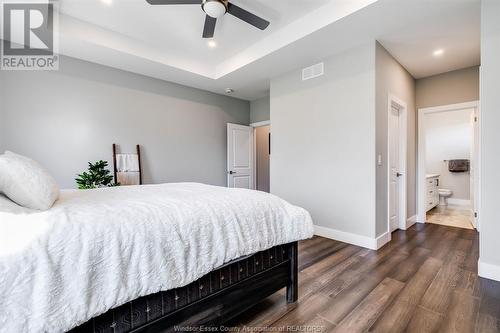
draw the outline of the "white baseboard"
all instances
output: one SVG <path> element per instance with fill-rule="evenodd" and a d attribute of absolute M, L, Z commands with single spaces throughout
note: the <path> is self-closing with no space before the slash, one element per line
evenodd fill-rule
<path fill-rule="evenodd" d="M 481 277 L 493 280 L 500 281 L 500 266 L 482 262 L 479 259 L 478 266 L 478 275 Z"/>
<path fill-rule="evenodd" d="M 384 246 L 386 243 L 390 242 L 391 238 L 391 234 L 390 232 L 386 232 L 380 236 L 376 238 L 376 248 L 377 250 Z"/>
<path fill-rule="evenodd" d="M 390 239 L 390 233 L 387 232 L 380 236 L 376 238 L 372 238 L 365 236 L 355 234 L 341 231 L 334 229 L 329 228 L 315 225 L 314 230 L 315 235 L 347 243 L 366 248 L 373 250 L 377 250 L 387 243 Z"/>
<path fill-rule="evenodd" d="M 406 223 L 405 228 L 401 228 L 404 230 L 406 230 L 408 229 L 416 223 L 417 223 L 417 215 L 414 215 L 407 219 Z"/>
<path fill-rule="evenodd" d="M 452 198 L 448 198 L 448 200 L 447 200 L 449 205 L 450 205 L 469 206 L 470 208 L 471 202 L 472 201 L 465 199 L 460 199 Z"/>

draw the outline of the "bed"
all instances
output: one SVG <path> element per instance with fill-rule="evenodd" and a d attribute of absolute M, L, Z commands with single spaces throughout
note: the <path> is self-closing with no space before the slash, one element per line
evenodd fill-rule
<path fill-rule="evenodd" d="M 230 189 L 194 183 L 171 184 L 121 187 L 82 191 L 62 191 L 59 199 L 50 210 L 41 212 L 23 208 L 0 196 L 0 332 L 160 332 L 202 325 L 220 325 L 271 294 L 285 287 L 288 303 L 297 299 L 297 241 L 313 236 L 311 216 L 304 210 L 268 193 L 239 189 Z"/>

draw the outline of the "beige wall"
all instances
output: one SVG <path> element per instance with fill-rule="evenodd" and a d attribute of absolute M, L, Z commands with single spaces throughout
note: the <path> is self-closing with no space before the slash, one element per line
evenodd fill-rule
<path fill-rule="evenodd" d="M 422 108 L 453 104 L 479 100 L 479 67 L 475 67 L 467 68 L 417 80 L 416 83 L 416 103 L 417 109 Z"/>
<path fill-rule="evenodd" d="M 377 186 L 377 236 L 379 236 L 388 230 L 388 214 L 387 209 L 388 195 L 388 174 L 387 170 L 388 156 L 387 148 L 388 146 L 388 95 L 390 94 L 406 103 L 408 108 L 407 121 L 407 131 L 408 135 L 407 148 L 407 217 L 410 218 L 416 214 L 416 127 L 415 95 L 415 79 L 377 42 L 376 49 L 376 143 L 377 154 L 382 155 L 383 165 L 375 167 L 377 176 L 376 182 Z"/>

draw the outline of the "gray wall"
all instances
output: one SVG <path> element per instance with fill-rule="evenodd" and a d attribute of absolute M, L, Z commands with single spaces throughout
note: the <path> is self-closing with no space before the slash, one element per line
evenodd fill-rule
<path fill-rule="evenodd" d="M 262 121 L 266 121 L 270 119 L 270 97 L 268 96 L 263 98 L 250 102 L 250 123 L 260 122 Z"/>
<path fill-rule="evenodd" d="M 85 169 L 88 161 L 111 160 L 111 143 L 119 143 L 125 151 L 133 151 L 135 143 L 143 146 L 144 179 L 146 183 L 193 181 L 225 186 L 226 182 L 226 126 L 227 122 L 249 124 L 249 102 L 190 88 L 71 58 L 61 57 L 60 72 L 1 72 L 0 82 L 2 94 L 0 103 L 1 135 L 1 150 L 7 149 L 32 157 L 47 167 L 63 188 L 73 188 L 75 175 Z"/>
<path fill-rule="evenodd" d="M 467 102 L 479 100 L 479 67 L 475 67 L 467 68 L 417 80 L 416 83 L 416 102 L 417 108 L 423 108 Z"/>
<path fill-rule="evenodd" d="M 388 214 L 387 210 L 388 194 L 388 175 L 387 171 L 388 155 L 388 96 L 390 94 L 403 101 L 407 104 L 408 109 L 407 122 L 407 170 L 406 174 L 407 180 L 407 217 L 410 218 L 416 214 L 416 122 L 415 99 L 415 80 L 377 41 L 376 46 L 376 144 L 377 154 L 382 155 L 383 165 L 377 167 L 376 171 L 377 177 L 376 181 L 377 187 L 377 224 L 376 231 L 378 236 L 384 233 L 388 230 Z"/>
<path fill-rule="evenodd" d="M 339 231 L 373 238 L 375 234 L 375 109 L 375 42 L 331 57 L 325 61 L 325 76 L 307 81 L 301 81 L 301 69 L 291 72 L 271 81 L 271 106 L 272 140 L 271 169 L 271 192 L 309 210 L 316 225 Z"/>
<path fill-rule="evenodd" d="M 499 202 L 500 173 L 498 169 L 500 162 L 500 94 L 499 90 L 500 84 L 500 21 L 497 16 L 500 11 L 500 0 L 482 0 L 481 67 L 481 146 L 481 194 L 480 227 L 480 268 L 479 273 L 484 276 L 489 271 L 497 274 L 489 277 L 500 280 L 500 243 L 498 239 L 500 234 L 499 212 L 498 208 Z"/>

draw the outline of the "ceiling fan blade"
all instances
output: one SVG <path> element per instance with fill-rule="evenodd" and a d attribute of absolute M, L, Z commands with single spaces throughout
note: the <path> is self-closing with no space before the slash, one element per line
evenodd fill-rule
<path fill-rule="evenodd" d="M 203 38 L 212 38 L 214 35 L 216 23 L 217 19 L 209 16 L 210 15 L 206 15 L 206 17 L 203 32 Z"/>
<path fill-rule="evenodd" d="M 149 4 L 154 5 L 171 5 L 196 4 L 201 5 L 202 0 L 146 0 Z"/>
<path fill-rule="evenodd" d="M 228 3 L 228 13 L 229 13 L 238 18 L 262 30 L 266 29 L 270 23 L 270 22 L 267 21 L 231 3 Z"/>

